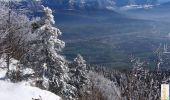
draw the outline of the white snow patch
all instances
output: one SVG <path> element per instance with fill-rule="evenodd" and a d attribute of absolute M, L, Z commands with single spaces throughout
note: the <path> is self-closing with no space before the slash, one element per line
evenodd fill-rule
<path fill-rule="evenodd" d="M 0 69 L 0 79 L 4 78 L 6 73 L 6 70 L 4 70 Z"/>
<path fill-rule="evenodd" d="M 13 58 L 11 58 L 9 64 L 10 62 L 9 67 L 9 69 L 12 70 L 16 70 L 18 65 L 19 61 Z M 0 67 L 1 69 L 6 68 L 7 68 L 6 57 L 5 53 L 0 59 Z"/>
<path fill-rule="evenodd" d="M 58 96 L 50 92 L 43 90 L 40 89 L 36 87 L 32 87 L 23 83 L 12 83 L 5 81 L 0 81 L 0 100 L 30 100 L 34 99 L 47 100 L 60 100 L 62 99 Z"/>
<path fill-rule="evenodd" d="M 23 69 L 23 75 L 29 74 L 33 74 L 34 72 L 34 70 L 30 68 L 27 68 Z"/>
<path fill-rule="evenodd" d="M 9 69 L 12 70 L 17 70 L 17 68 L 19 61 L 13 58 L 10 59 Z"/>
<path fill-rule="evenodd" d="M 22 82 L 16 83 L 12 83 L 8 80 L 3 79 L 5 78 L 6 70 L 8 69 L 4 68 L 2 68 L 6 66 L 5 60 L 1 58 L 0 61 L 0 100 L 32 100 L 36 99 L 43 100 L 61 100 L 61 98 L 53 93 L 50 92 L 45 90 L 39 89 L 40 88 L 30 86 L 31 83 L 29 82 L 24 81 Z M 11 62 L 10 67 L 14 68 L 14 70 L 17 65 L 18 61 L 14 59 L 12 59 Z M 34 72 L 30 69 L 25 69 L 24 72 L 25 74 L 32 73 Z"/>
<path fill-rule="evenodd" d="M 128 10 L 141 9 L 150 9 L 154 7 L 156 5 L 150 5 L 146 4 L 148 5 L 129 5 L 121 7 L 120 6 L 120 10 L 126 10 L 124 11 Z"/>
<path fill-rule="evenodd" d="M 6 63 L 5 60 L 6 62 L 5 57 L 7 55 L 2 55 L 0 59 L 0 68 L 2 68 L 6 67 Z"/>

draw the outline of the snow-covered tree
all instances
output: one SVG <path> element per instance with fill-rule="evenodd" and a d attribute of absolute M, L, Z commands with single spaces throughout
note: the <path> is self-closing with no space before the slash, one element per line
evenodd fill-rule
<path fill-rule="evenodd" d="M 1 49 L 0 56 L 1 54 L 4 55 L 5 53 L 6 57 L 6 66 L 8 70 L 7 72 L 7 76 L 10 70 L 10 59 L 13 58 L 18 59 L 18 61 L 23 54 L 24 54 L 25 50 L 26 39 L 31 30 L 31 26 L 29 18 L 25 15 L 21 13 L 20 12 L 19 10 L 15 9 L 15 5 L 14 2 L 11 1 L 5 2 L 0 1 L 0 7 L 1 5 L 0 12 L 0 51 Z"/>
<path fill-rule="evenodd" d="M 77 93 L 79 97 L 80 97 L 88 91 L 89 82 L 88 75 L 88 71 L 86 67 L 86 63 L 82 56 L 79 54 L 78 55 L 74 60 L 74 61 L 70 66 L 70 70 L 71 84 L 77 88 Z"/>
<path fill-rule="evenodd" d="M 54 17 L 52 14 L 52 10 L 51 9 L 47 7 L 43 7 L 44 12 L 45 14 L 43 18 L 41 20 L 34 22 L 33 26 L 33 30 L 34 34 L 37 34 L 37 39 L 30 42 L 30 49 L 26 55 L 23 58 L 21 62 L 26 67 L 32 68 L 35 72 L 34 76 L 37 77 L 38 77 L 38 81 L 40 85 L 44 88 L 53 92 L 59 95 L 61 95 L 69 100 L 73 99 L 72 98 L 72 94 L 75 94 L 71 91 L 75 89 L 74 87 L 68 84 L 67 83 L 69 79 L 68 73 L 69 69 L 68 70 L 67 64 L 65 59 L 60 53 L 65 46 L 65 44 L 62 40 L 58 39 L 58 36 L 62 34 L 61 33 L 59 29 L 53 26 L 55 24 Z"/>

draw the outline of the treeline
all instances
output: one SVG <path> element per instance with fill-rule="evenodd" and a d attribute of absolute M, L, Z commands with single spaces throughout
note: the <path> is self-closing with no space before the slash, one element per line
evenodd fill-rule
<path fill-rule="evenodd" d="M 103 66 L 93 65 L 93 67 L 90 65 L 88 68 L 93 71 L 99 74 L 114 83 L 117 87 L 120 93 L 121 100 L 160 100 L 161 94 L 161 84 L 169 84 L 170 80 L 170 72 L 168 71 L 156 71 L 145 69 L 141 66 L 139 66 L 136 64 L 134 64 L 133 69 L 127 70 L 117 70 Z M 111 90 L 106 89 L 106 91 L 110 91 Z M 101 89 L 100 91 L 102 91 Z M 111 98 L 110 100 L 112 100 Z"/>

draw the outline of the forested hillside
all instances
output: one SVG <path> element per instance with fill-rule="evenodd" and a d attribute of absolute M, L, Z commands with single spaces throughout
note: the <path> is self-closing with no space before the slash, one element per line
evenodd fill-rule
<path fill-rule="evenodd" d="M 144 60 L 131 54 L 130 50 L 133 50 L 133 45 L 125 45 L 123 44 L 118 47 L 125 49 L 122 52 L 119 48 L 114 52 L 111 51 L 117 61 L 121 60 L 122 62 L 125 61 L 117 58 L 128 52 L 129 58 L 129 69 L 114 69 L 113 66 L 106 66 L 109 64 L 90 63 L 84 59 L 84 57 L 75 50 L 74 52 L 77 56 L 72 59 L 67 59 L 69 54 L 63 52 L 67 45 L 68 46 L 73 49 L 77 48 L 71 43 L 83 43 L 80 45 L 87 45 L 82 42 L 87 40 L 83 38 L 88 35 L 83 35 L 82 38 L 76 38 L 71 36 L 77 34 L 66 34 L 64 40 L 61 39 L 62 32 L 71 32 L 73 25 L 61 27 L 64 30 L 60 30 L 61 21 L 60 19 L 60 24 L 57 23 L 56 12 L 46 5 L 42 5 L 42 3 L 32 2 L 32 4 L 36 4 L 37 9 L 31 9 L 31 3 L 25 4 L 23 2 L 9 1 L 8 2 L 0 1 L 0 100 L 72 100 L 160 100 L 161 94 L 161 84 L 165 83 L 169 85 L 170 79 L 170 74 L 168 68 L 161 69 L 160 66 L 169 66 L 168 63 L 163 63 L 165 54 L 169 51 L 162 52 L 162 49 L 157 49 L 154 54 L 153 61 L 154 70 L 150 70 L 149 66 L 151 65 L 149 61 Z M 105 37 L 99 37 L 103 35 L 99 33 L 98 37 L 91 33 L 91 39 L 102 40 L 103 45 L 107 42 L 104 40 L 109 38 L 110 43 L 109 46 L 114 45 L 118 46 L 119 43 L 120 37 L 125 36 L 124 40 L 127 39 L 133 40 L 132 44 L 136 42 L 137 40 L 130 39 L 131 35 L 122 33 L 131 29 L 127 28 L 120 34 L 109 35 L 107 32 Z M 110 11 L 106 11 L 105 14 L 115 15 L 114 20 L 116 24 L 110 24 L 115 25 L 114 28 L 118 25 L 119 21 L 126 22 L 130 22 L 124 26 L 130 25 L 135 26 L 134 22 L 138 22 L 138 31 L 144 27 L 139 23 L 147 20 L 129 19 L 115 12 L 110 14 Z M 91 15 L 94 17 L 88 17 L 88 22 L 83 24 L 89 25 L 89 22 L 93 21 L 97 23 L 100 18 L 98 19 L 95 14 L 101 17 L 101 13 L 97 11 L 97 13 Z M 163 35 L 152 31 L 149 35 L 146 33 L 142 35 L 148 35 L 147 40 L 152 41 L 150 37 L 155 36 L 156 40 L 158 36 Z M 106 31 L 109 26 L 108 23 L 103 23 L 101 30 L 105 28 Z M 147 38 L 134 32 L 135 36 L 139 38 Z M 111 56 L 107 51 L 102 54 L 100 52 L 97 54 Z M 138 48 L 143 53 L 147 54 L 144 49 Z M 104 16 L 104 20 L 112 20 L 108 17 Z M 110 38 L 117 35 L 116 41 Z M 80 26 L 81 20 L 78 20 L 79 24 L 76 26 L 84 27 Z M 142 46 L 142 41 L 141 43 L 137 44 L 137 46 Z M 153 48 L 158 48 L 154 45 L 150 44 Z M 151 26 L 155 23 L 157 23 L 150 21 Z M 73 39 L 66 40 L 69 36 Z M 133 54 L 137 54 L 135 50 L 134 48 Z M 168 54 L 164 59 L 168 60 Z M 165 45 L 164 50 L 169 48 Z M 143 25 L 148 25 L 146 21 Z M 100 63 L 104 63 L 97 58 Z M 75 17 L 74 21 L 79 19 Z M 70 55 L 76 55 L 71 52 Z M 116 65 L 120 68 L 119 63 Z M 73 13 L 77 14 L 77 10 Z M 80 12 L 80 14 L 84 14 L 84 12 Z M 66 20 L 64 23 L 68 25 Z M 92 41 L 87 43 L 92 44 Z M 128 46 L 132 48 L 129 50 Z M 111 61 L 110 58 L 105 57 Z M 152 29 L 156 29 L 154 26 Z M 148 41 L 144 42 L 148 44 Z M 143 46 L 147 48 L 149 46 Z M 81 48 L 77 49 L 81 51 Z"/>

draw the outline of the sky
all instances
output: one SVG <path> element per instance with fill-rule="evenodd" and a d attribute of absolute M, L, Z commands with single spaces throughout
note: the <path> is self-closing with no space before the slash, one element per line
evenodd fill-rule
<path fill-rule="evenodd" d="M 169 2 L 170 0 L 158 0 L 162 3 L 167 2 Z"/>

